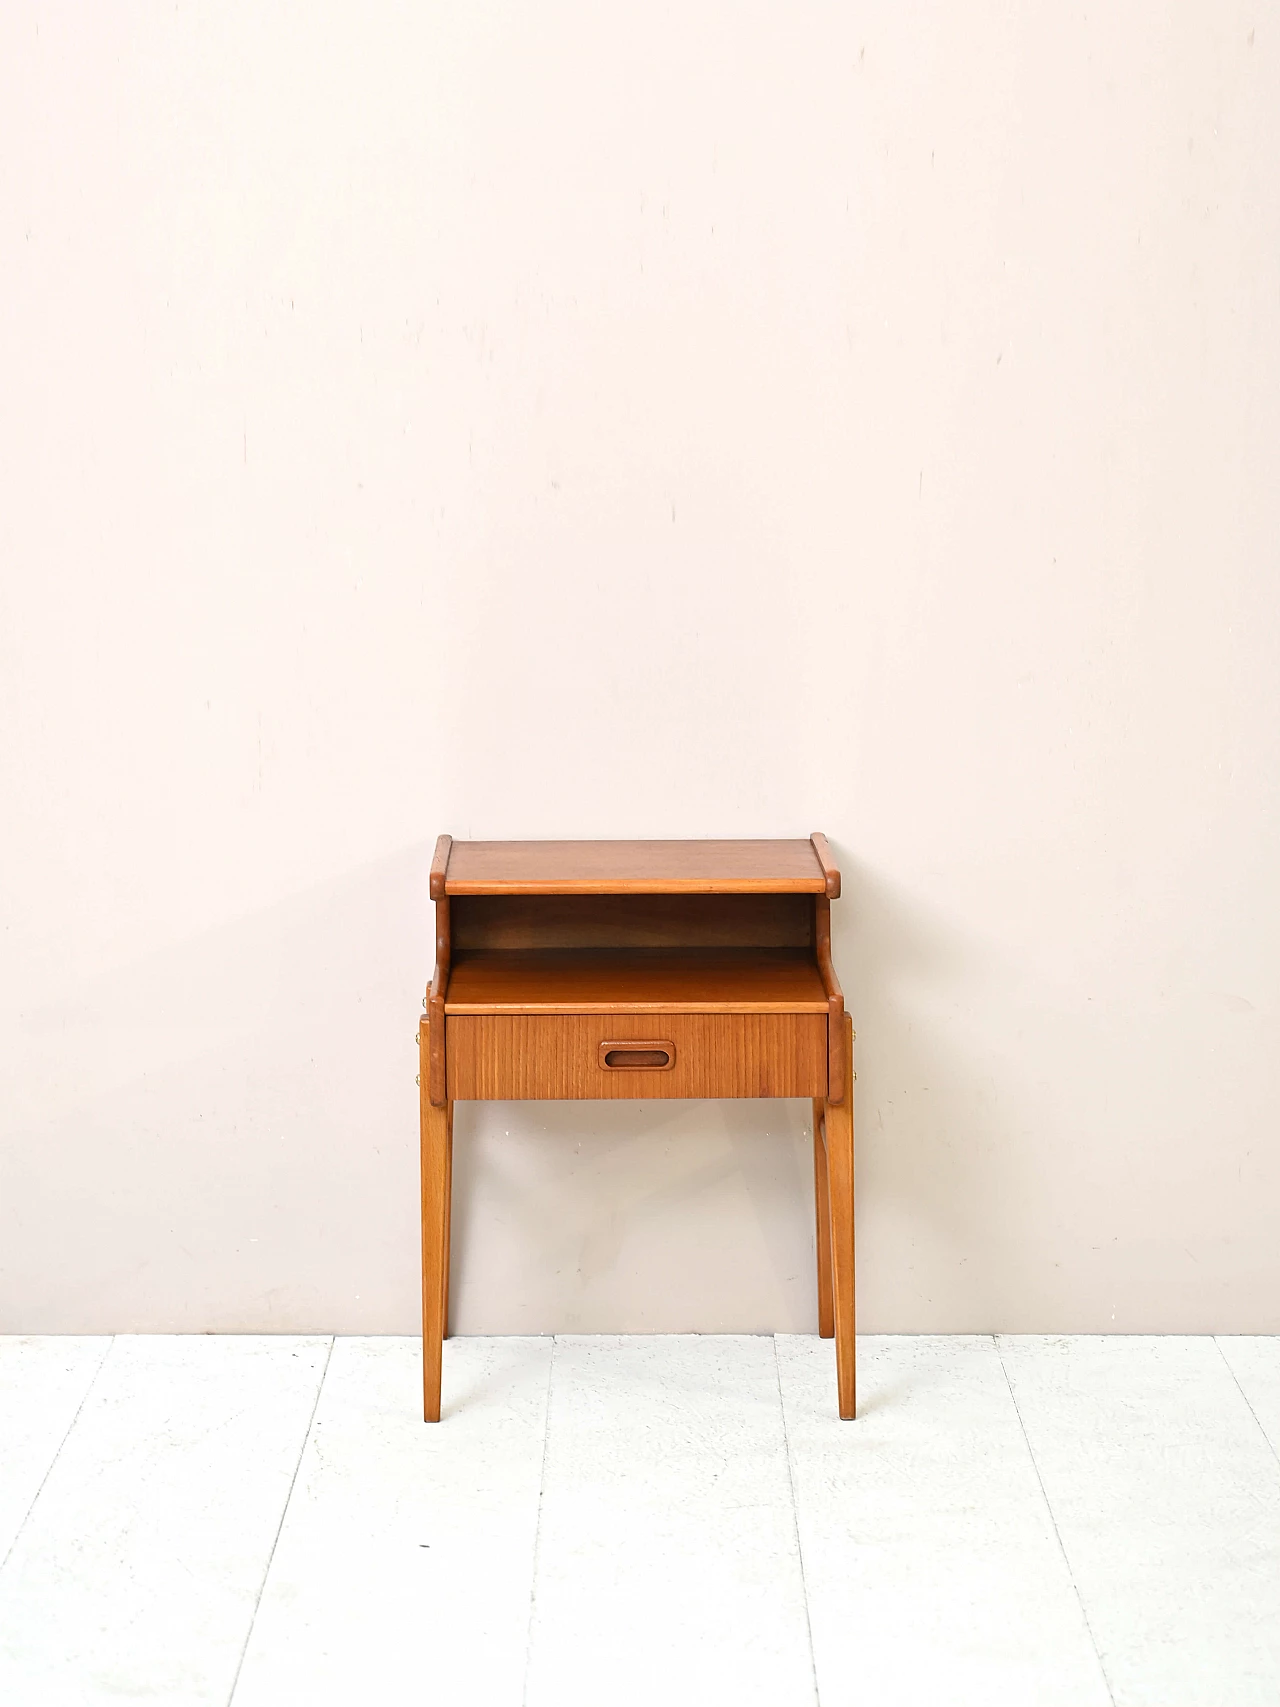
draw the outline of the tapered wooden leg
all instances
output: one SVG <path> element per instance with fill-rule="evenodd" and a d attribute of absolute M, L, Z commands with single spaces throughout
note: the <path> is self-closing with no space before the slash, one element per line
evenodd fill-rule
<path fill-rule="evenodd" d="M 814 1155 L 818 1320 L 820 1337 L 831 1338 L 834 1333 L 834 1314 L 831 1261 L 831 1227 L 827 1153 L 823 1127 L 825 1115 L 825 1099 L 813 1099 L 813 1145 Z"/>
<path fill-rule="evenodd" d="M 450 1143 L 451 1108 L 430 1103 L 427 1080 L 428 1022 L 422 1022 L 421 1123 L 421 1178 L 424 1419 L 430 1423 L 440 1420 L 442 1343 L 446 1303 L 449 1230 Z"/>
<path fill-rule="evenodd" d="M 827 1102 L 825 1123 L 831 1220 L 831 1245 L 839 1416 L 847 1420 L 856 1416 L 854 1228 L 854 1167 L 852 1022 L 846 1014 L 845 1027 L 846 1061 L 844 1099 L 840 1104 Z"/>

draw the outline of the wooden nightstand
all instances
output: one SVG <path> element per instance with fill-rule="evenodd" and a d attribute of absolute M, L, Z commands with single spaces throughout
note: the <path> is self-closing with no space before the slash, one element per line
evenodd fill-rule
<path fill-rule="evenodd" d="M 830 904 L 841 888 L 824 835 L 804 841 L 457 842 L 438 839 L 429 887 L 436 910 L 436 964 L 420 1027 L 424 1416 L 439 1420 L 442 1340 L 447 1335 L 453 1101 L 513 1099 L 804 1097 L 813 1099 L 819 1333 L 836 1339 L 839 1415 L 855 1416 L 853 1109 L 853 1034 L 830 955 Z"/>

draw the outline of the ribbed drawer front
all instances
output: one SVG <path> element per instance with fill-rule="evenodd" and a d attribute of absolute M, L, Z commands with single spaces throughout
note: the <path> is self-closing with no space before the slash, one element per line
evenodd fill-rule
<path fill-rule="evenodd" d="M 522 1099 L 804 1097 L 824 1096 L 827 1088 L 827 1017 L 822 1013 L 649 1014 L 511 1015 L 450 1016 L 447 1021 L 448 1096 L 452 1099 L 515 1100 Z M 626 1064 L 633 1050 L 661 1058 L 661 1045 L 670 1045 L 673 1064 L 633 1066 Z M 604 1065 L 612 1055 L 617 1067 Z"/>

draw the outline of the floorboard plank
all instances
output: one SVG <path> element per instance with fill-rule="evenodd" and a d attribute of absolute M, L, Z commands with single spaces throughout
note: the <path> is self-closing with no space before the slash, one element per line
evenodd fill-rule
<path fill-rule="evenodd" d="M 859 1417 L 851 1423 L 837 1419 L 833 1345 L 810 1336 L 779 1336 L 777 1344 L 822 1707 L 1006 1707 L 1107 1707 L 1106 1686 L 994 1346 L 989 1337 L 864 1337 L 859 1340 Z"/>
<path fill-rule="evenodd" d="M 1000 1338 L 1003 1357 L 1051 1507 L 1119 1707 L 1273 1707 L 1280 1698 L 1280 1468 L 1211 1337 L 1022 1337 Z"/>
<path fill-rule="evenodd" d="M 558 1336 L 553 1374 L 526 1707 L 699 1707 L 721 1702 L 743 1707 L 813 1707 L 815 1696 L 772 1340 L 764 1336 Z"/>
<path fill-rule="evenodd" d="M 1216 1342 L 1259 1425 L 1280 1461 L 1280 1336 L 1227 1336 L 1219 1335 Z"/>
<path fill-rule="evenodd" d="M 0 1579 L 0 1701 L 42 1707 L 95 1707 L 130 1699 L 163 1701 L 167 1707 L 225 1707 L 313 1406 L 328 1348 L 328 1340 L 217 1336 L 151 1336 L 116 1339 Z"/>
<path fill-rule="evenodd" d="M 0 1562 L 8 1555 L 111 1344 L 110 1337 L 0 1336 Z"/>
<path fill-rule="evenodd" d="M 234 1698 L 234 1707 L 280 1707 L 281 1703 L 344 1707 L 366 1701 L 389 1707 L 429 1701 L 479 1707 L 519 1707 L 526 1654 L 551 1340 L 546 1338 L 451 1339 L 445 1347 L 443 1421 L 427 1426 L 421 1417 L 421 1343 L 413 1338 L 349 1338 L 336 1341 L 322 1396 L 265 1588 Z"/>

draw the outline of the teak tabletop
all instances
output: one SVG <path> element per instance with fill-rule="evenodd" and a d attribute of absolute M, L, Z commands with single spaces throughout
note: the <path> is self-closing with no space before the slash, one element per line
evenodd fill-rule
<path fill-rule="evenodd" d="M 435 900 L 447 895 L 820 893 L 836 899 L 840 882 L 823 835 L 804 840 L 646 841 L 547 841 L 457 842 L 442 836 L 432 868 L 431 894 Z"/>
<path fill-rule="evenodd" d="M 835 1339 L 839 1415 L 855 1416 L 853 1173 L 853 1036 L 830 951 L 830 903 L 840 894 L 840 875 L 824 835 L 804 840 L 459 842 L 440 836 L 429 876 L 436 915 L 436 962 L 420 1027 L 424 1392 L 425 1420 L 440 1420 L 442 1341 L 447 1336 L 453 1107 L 456 1100 L 802 1096 L 813 1106 L 819 1333 Z"/>

